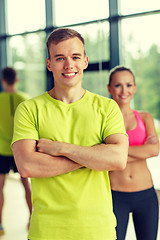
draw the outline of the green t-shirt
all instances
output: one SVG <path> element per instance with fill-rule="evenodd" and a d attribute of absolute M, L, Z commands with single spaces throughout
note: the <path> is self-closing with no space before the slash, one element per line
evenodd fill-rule
<path fill-rule="evenodd" d="M 13 132 L 14 114 L 17 107 L 20 103 L 29 98 L 25 93 L 21 92 L 11 93 L 3 92 L 1 93 L 0 94 L 0 137 L 0 155 L 8 156 L 12 156 L 13 155 L 11 147 L 11 144 Z"/>
<path fill-rule="evenodd" d="M 116 235 L 115 231 L 116 221 L 112 207 L 112 202 L 109 178 L 107 171 L 96 171 L 84 167 L 72 172 L 54 177 L 46 178 L 31 178 L 32 188 L 33 211 L 28 238 L 32 240 L 108 240 L 112 240 L 116 239 Z M 112 134 L 119 133 L 125 133 L 126 135 L 122 115 L 118 106 L 113 100 L 86 91 L 85 95 L 78 101 L 68 104 L 54 99 L 47 93 L 33 99 L 26 101 L 18 106 L 15 116 L 15 121 L 14 134 L 12 143 L 22 139 L 31 139 L 48 138 L 55 141 L 61 141 L 84 146 L 92 146 L 103 142 L 106 137 Z"/>

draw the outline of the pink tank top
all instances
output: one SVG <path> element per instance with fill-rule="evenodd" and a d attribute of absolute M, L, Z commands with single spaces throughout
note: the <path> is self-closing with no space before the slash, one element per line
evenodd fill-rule
<path fill-rule="evenodd" d="M 145 141 L 147 137 L 145 125 L 142 118 L 141 117 L 138 111 L 134 110 L 132 111 L 134 112 L 137 123 L 137 125 L 135 129 L 127 131 L 127 132 L 129 139 L 129 146 L 137 145 L 141 145 L 144 144 Z"/>

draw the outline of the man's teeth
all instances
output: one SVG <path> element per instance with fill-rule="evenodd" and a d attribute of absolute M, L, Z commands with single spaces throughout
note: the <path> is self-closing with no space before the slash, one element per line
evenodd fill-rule
<path fill-rule="evenodd" d="M 66 74 L 63 75 L 67 76 L 74 76 L 76 74 L 74 73 L 70 73 Z"/>

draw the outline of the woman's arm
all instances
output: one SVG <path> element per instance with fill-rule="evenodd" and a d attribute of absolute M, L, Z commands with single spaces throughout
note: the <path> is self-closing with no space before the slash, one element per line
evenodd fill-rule
<path fill-rule="evenodd" d="M 145 159 L 156 156 L 159 154 L 159 139 L 156 132 L 153 119 L 151 114 L 147 112 L 143 112 L 142 111 L 141 116 L 144 122 L 146 127 L 147 137 L 147 138 L 144 144 L 143 145 L 135 146 L 130 146 L 129 149 L 128 155 L 133 159 L 137 160 L 140 159 L 144 160 Z M 132 161 L 129 159 L 128 159 L 128 160 Z"/>

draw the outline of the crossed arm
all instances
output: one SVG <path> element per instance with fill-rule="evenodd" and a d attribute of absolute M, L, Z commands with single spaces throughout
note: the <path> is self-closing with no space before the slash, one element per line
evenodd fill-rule
<path fill-rule="evenodd" d="M 90 147 L 80 146 L 68 143 L 53 141 L 46 139 L 40 139 L 36 145 L 36 141 L 27 139 L 18 141 L 13 144 L 12 148 L 15 159 L 18 169 L 20 173 L 23 177 L 51 177 L 67 173 L 75 170 L 82 167 L 82 166 L 99 171 L 114 170 L 121 170 L 125 168 L 127 159 L 128 149 L 128 141 L 127 137 L 123 134 L 114 134 L 105 138 L 105 143 L 96 145 Z"/>
<path fill-rule="evenodd" d="M 128 162 L 131 162 L 139 160 L 144 160 L 151 157 L 157 156 L 159 153 L 159 139 L 156 132 L 153 119 L 151 114 L 146 112 L 145 112 L 141 114 L 146 127 L 147 134 L 147 138 L 144 144 L 143 145 L 135 146 L 131 146 L 129 147 L 128 156 Z"/>

